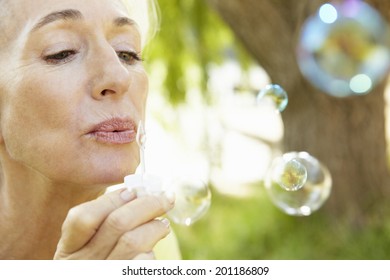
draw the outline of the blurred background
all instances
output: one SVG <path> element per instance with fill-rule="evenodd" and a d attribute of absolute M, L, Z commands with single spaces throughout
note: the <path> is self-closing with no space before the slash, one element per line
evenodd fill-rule
<path fill-rule="evenodd" d="M 183 259 L 390 259 L 390 175 L 389 171 L 387 105 L 389 90 L 387 86 L 389 47 L 387 23 L 390 18 L 390 2 L 377 0 L 365 1 L 354 0 L 334 1 L 333 5 L 346 5 L 338 10 L 330 9 L 326 20 L 318 26 L 308 20 L 318 15 L 325 1 L 313 0 L 158 0 L 161 21 L 159 31 L 145 51 L 144 56 L 151 82 L 146 127 L 147 132 L 146 161 L 147 171 L 164 177 L 183 176 L 190 180 L 203 180 L 210 187 L 211 203 L 207 213 L 191 225 L 172 224 L 181 248 Z M 304 215 L 288 215 L 271 197 L 265 186 L 267 173 L 274 158 L 291 151 L 306 151 L 319 160 L 331 175 L 332 184 L 329 196 L 324 196 L 318 208 Z M 288 93 L 288 104 L 285 110 L 277 110 L 266 103 L 258 102 L 258 93 L 269 84 L 279 84 Z M 360 77 L 357 90 L 351 84 L 351 93 L 339 84 L 352 72 L 355 78 Z M 312 31 L 310 46 L 321 45 L 317 50 L 305 50 L 305 28 Z M 365 2 L 377 13 L 378 19 L 371 14 L 350 13 L 359 10 Z M 311 68 L 307 71 L 308 63 L 318 63 L 320 57 L 324 64 L 324 73 Z M 368 74 L 355 73 L 353 69 L 370 69 L 381 69 Z M 354 20 L 359 24 L 351 29 L 341 30 Z M 333 86 L 334 76 L 338 77 L 337 87 Z M 368 31 L 369 22 L 377 23 Z M 344 56 L 333 56 L 341 50 Z M 340 17 L 332 19 L 335 11 Z M 329 77 L 325 81 L 317 77 Z"/>

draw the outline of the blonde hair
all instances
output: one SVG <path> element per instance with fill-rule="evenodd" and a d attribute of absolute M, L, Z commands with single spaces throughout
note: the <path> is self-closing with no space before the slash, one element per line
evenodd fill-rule
<path fill-rule="evenodd" d="M 160 18 L 158 5 L 156 0 L 123 0 L 123 2 L 127 8 L 129 12 L 130 17 L 135 20 L 135 21 L 139 26 L 141 34 L 142 40 L 142 47 L 144 47 L 155 35 L 158 31 L 160 24 Z"/>

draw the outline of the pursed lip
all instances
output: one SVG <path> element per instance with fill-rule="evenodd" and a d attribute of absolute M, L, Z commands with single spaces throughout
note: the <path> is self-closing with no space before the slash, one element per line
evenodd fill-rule
<path fill-rule="evenodd" d="M 94 138 L 99 142 L 110 144 L 125 144 L 130 143 L 135 141 L 136 137 L 136 132 L 137 128 L 134 121 L 129 118 L 113 118 L 108 120 L 101 122 L 93 126 L 88 135 Z"/>

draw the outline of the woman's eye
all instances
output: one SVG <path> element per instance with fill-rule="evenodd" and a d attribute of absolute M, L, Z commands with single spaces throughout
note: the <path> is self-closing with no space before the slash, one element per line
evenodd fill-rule
<path fill-rule="evenodd" d="M 55 63 L 59 63 L 68 61 L 76 52 L 72 50 L 65 50 L 54 54 L 45 56 L 44 58 L 47 62 L 55 64 Z"/>
<path fill-rule="evenodd" d="M 120 51 L 116 53 L 118 53 L 118 57 L 126 63 L 131 65 L 134 64 L 139 61 L 142 61 L 140 54 L 139 54 L 135 52 L 124 51 Z"/>

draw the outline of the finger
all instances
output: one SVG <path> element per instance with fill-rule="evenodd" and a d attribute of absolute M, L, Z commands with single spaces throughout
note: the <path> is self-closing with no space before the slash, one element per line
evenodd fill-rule
<path fill-rule="evenodd" d="M 140 254 L 133 258 L 133 260 L 154 260 L 156 259 L 155 256 L 154 252 L 150 252 L 148 253 L 144 253 Z"/>
<path fill-rule="evenodd" d="M 140 226 L 163 215 L 168 211 L 173 208 L 174 202 L 174 197 L 167 196 L 163 194 L 157 196 L 151 195 L 140 197 L 123 206 L 109 214 L 99 230 L 91 240 L 87 246 L 89 248 L 96 251 L 96 254 L 101 255 L 101 258 L 106 258 L 114 248 L 118 241 L 124 233 L 131 231 Z"/>
<path fill-rule="evenodd" d="M 168 235 L 170 231 L 169 219 L 163 219 L 161 220 L 154 220 L 142 225 L 131 231 L 124 233 L 118 241 L 118 242 L 108 257 L 108 259 L 133 259 L 146 253 L 151 252 L 155 245 L 159 241 Z"/>
<path fill-rule="evenodd" d="M 62 234 L 57 251 L 63 254 L 70 254 L 82 248 L 94 235 L 100 226 L 110 213 L 124 205 L 135 198 L 135 194 L 124 189 L 122 189 L 106 194 L 94 200 L 78 205 L 70 210 L 62 226 Z"/>

